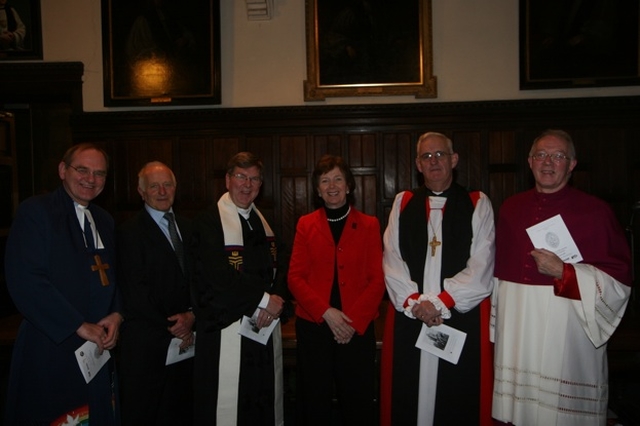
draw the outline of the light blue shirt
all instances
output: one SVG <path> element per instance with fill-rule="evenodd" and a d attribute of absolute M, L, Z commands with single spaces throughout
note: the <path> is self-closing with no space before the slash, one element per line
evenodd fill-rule
<path fill-rule="evenodd" d="M 163 217 L 167 212 L 154 209 L 145 203 L 145 208 L 152 218 L 157 224 L 162 231 L 165 236 L 173 247 L 170 236 L 168 226 L 168 220 Z M 179 235 L 182 240 L 182 237 L 176 220 L 176 228 Z M 173 213 L 173 209 L 169 209 L 171 210 L 167 211 Z M 175 218 L 175 212 L 174 215 Z"/>

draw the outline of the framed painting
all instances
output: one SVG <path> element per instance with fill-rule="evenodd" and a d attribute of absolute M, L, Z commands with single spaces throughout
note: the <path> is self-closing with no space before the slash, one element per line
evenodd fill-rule
<path fill-rule="evenodd" d="M 569 88 L 640 85 L 640 60 L 639 56 L 640 20 L 639 2 L 622 0 L 564 1 L 552 0 L 520 0 L 520 89 L 532 89 Z"/>
<path fill-rule="evenodd" d="M 132 0 L 126 1 L 102 0 L 103 61 L 104 65 L 104 106 L 158 106 L 221 104 L 220 59 L 220 0 L 185 0 L 180 2 L 165 0 Z"/>
<path fill-rule="evenodd" d="M 330 97 L 412 95 L 418 98 L 433 98 L 437 96 L 436 79 L 432 72 L 431 0 L 404 0 L 400 2 L 391 2 L 387 0 L 306 0 L 306 35 L 307 79 L 304 83 L 304 101 L 320 101 Z"/>
<path fill-rule="evenodd" d="M 0 60 L 43 60 L 42 39 L 40 4 L 40 0 L 11 0 L 11 2 L 1 1 L 9 7 L 0 12 Z"/>

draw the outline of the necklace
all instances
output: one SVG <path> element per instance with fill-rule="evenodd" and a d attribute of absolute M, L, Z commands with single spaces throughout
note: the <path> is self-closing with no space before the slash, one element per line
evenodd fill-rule
<path fill-rule="evenodd" d="M 433 237 L 431 241 L 430 240 L 429 245 L 431 248 L 431 256 L 434 257 L 436 253 L 436 248 L 442 244 L 437 238 L 436 231 L 432 223 L 431 219 L 431 215 L 429 214 L 428 222 L 431 227 L 433 233 Z M 440 222 L 439 230 L 441 228 L 442 222 Z M 434 210 L 442 210 L 440 209 L 431 209 Z"/>
<path fill-rule="evenodd" d="M 330 222 L 338 222 L 346 218 L 350 212 L 350 205 L 346 213 L 342 216 L 338 218 L 328 218 L 327 216 L 327 220 Z"/>

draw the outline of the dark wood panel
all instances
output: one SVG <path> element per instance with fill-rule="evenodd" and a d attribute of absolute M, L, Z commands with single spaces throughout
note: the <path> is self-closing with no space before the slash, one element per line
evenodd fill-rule
<path fill-rule="evenodd" d="M 290 169 L 306 171 L 308 158 L 307 152 L 308 148 L 306 141 L 306 135 L 295 135 L 293 136 L 283 136 L 279 138 L 280 144 L 279 154 L 280 163 L 279 170 L 285 170 Z"/>
<path fill-rule="evenodd" d="M 281 190 L 280 194 L 281 210 L 281 218 L 278 224 L 280 229 L 280 237 L 284 241 L 292 243 L 294 237 L 296 224 L 299 217 L 309 212 L 309 195 L 308 190 L 309 186 L 306 177 L 290 177 L 288 176 L 281 179 Z"/>
<path fill-rule="evenodd" d="M 368 133 L 364 134 L 350 135 L 348 139 L 348 152 L 349 164 L 352 169 L 376 167 L 377 165 L 376 150 L 376 143 L 377 139 L 375 134 Z"/>
<path fill-rule="evenodd" d="M 516 149 L 515 132 L 511 130 L 506 131 L 492 131 L 488 132 L 488 143 L 489 149 L 488 164 L 492 165 L 499 164 L 514 164 L 518 159 L 516 156 Z"/>
<path fill-rule="evenodd" d="M 417 175 L 415 163 L 416 151 L 416 139 L 415 135 L 406 133 L 384 133 L 382 137 L 383 167 L 382 173 L 383 185 L 383 191 L 380 198 L 382 202 L 391 203 L 395 197 L 396 194 L 402 190 L 408 189 L 416 185 L 416 177 Z"/>
<path fill-rule="evenodd" d="M 459 160 L 456 168 L 457 172 L 457 182 L 465 187 L 472 189 L 481 189 L 487 186 L 483 185 L 484 177 L 484 173 L 486 162 L 483 147 L 481 140 L 482 135 L 480 129 L 472 132 L 467 131 L 455 132 L 449 136 L 454 142 L 454 149 L 459 155 Z"/>
<path fill-rule="evenodd" d="M 491 201 L 494 211 L 494 216 L 497 218 L 499 207 L 506 198 L 518 192 L 516 173 L 492 173 L 489 178 L 489 189 L 487 194 Z"/>
<path fill-rule="evenodd" d="M 323 135 L 314 134 L 310 136 L 313 141 L 313 157 L 311 160 L 312 165 L 310 170 L 312 171 L 314 166 L 321 157 L 326 154 L 337 155 L 341 156 L 344 155 L 342 151 L 342 139 L 341 135 L 330 133 Z"/>
<path fill-rule="evenodd" d="M 359 176 L 357 189 L 360 189 L 356 193 L 356 207 L 361 211 L 367 214 L 375 216 L 379 216 L 379 192 L 377 174 L 367 175 Z"/>
<path fill-rule="evenodd" d="M 623 224 L 630 218 L 630 208 L 640 197 L 638 186 L 638 155 L 640 97 L 603 98 L 394 105 L 321 106 L 103 113 L 85 113 L 72 116 L 73 137 L 76 142 L 90 140 L 105 144 L 110 151 L 134 153 L 132 160 L 117 154 L 112 176 L 115 190 L 101 198 L 101 203 L 118 215 L 121 209 L 140 208 L 134 190 L 135 176 L 130 176 L 148 156 L 159 156 L 173 166 L 180 184 L 179 206 L 191 213 L 212 203 L 224 192 L 225 162 L 237 151 L 250 150 L 261 156 L 265 164 L 265 178 L 258 204 L 279 233 L 290 243 L 297 218 L 312 209 L 315 195 L 310 187 L 310 177 L 316 161 L 326 153 L 344 156 L 358 178 L 358 207 L 377 216 L 384 226 L 393 199 L 398 192 L 418 185 L 420 181 L 415 165 L 415 145 L 418 135 L 428 130 L 439 131 L 451 136 L 460 155 L 457 179 L 464 186 L 482 190 L 490 196 L 496 211 L 505 198 L 534 184 L 526 159 L 534 136 L 548 127 L 563 128 L 573 135 L 578 149 L 579 164 L 574 173 L 573 185 L 610 201 Z"/>

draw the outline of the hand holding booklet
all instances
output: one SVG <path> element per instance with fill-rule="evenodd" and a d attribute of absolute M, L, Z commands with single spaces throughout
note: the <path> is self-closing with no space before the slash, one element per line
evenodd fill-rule
<path fill-rule="evenodd" d="M 179 348 L 183 340 L 175 337 L 171 339 L 167 354 L 165 365 L 170 365 L 193 357 L 195 353 L 196 333 L 195 331 L 193 334 L 193 343 L 186 348 Z"/>
<path fill-rule="evenodd" d="M 110 358 L 110 354 L 109 350 L 105 350 L 100 354 L 99 349 L 95 342 L 87 341 L 75 351 L 76 358 L 81 371 L 86 383 L 89 383 L 98 373 Z"/>
<path fill-rule="evenodd" d="M 279 322 L 278 318 L 274 319 L 268 327 L 258 328 L 256 322 L 257 314 L 252 317 L 244 316 L 243 317 L 238 333 L 243 336 L 253 340 L 264 345 L 266 345 L 270 336 L 273 331 L 275 327 Z"/>
<path fill-rule="evenodd" d="M 578 263 L 583 259 L 579 250 L 568 229 L 561 216 L 559 214 L 528 228 L 526 230 L 534 247 L 538 249 L 542 248 L 550 251 L 557 255 L 563 262 L 570 263 Z"/>

